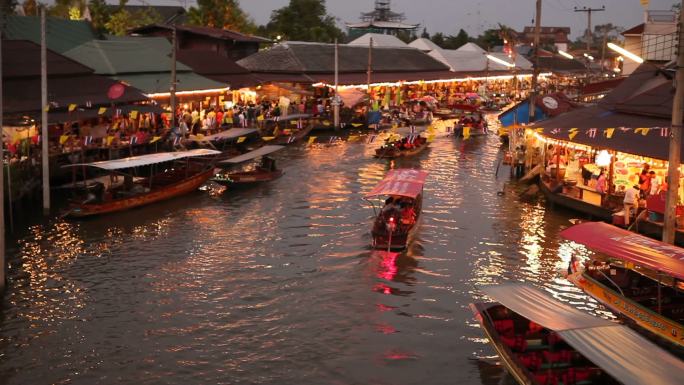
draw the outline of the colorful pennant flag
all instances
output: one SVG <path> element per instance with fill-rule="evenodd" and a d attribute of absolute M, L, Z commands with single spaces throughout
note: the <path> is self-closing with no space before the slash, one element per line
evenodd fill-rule
<path fill-rule="evenodd" d="M 363 125 L 364 124 L 358 123 L 352 123 L 352 126 L 356 128 L 357 128 Z"/>
<path fill-rule="evenodd" d="M 307 144 L 309 144 L 309 145 L 315 142 L 316 138 L 315 136 L 310 136 L 312 137 L 309 137 Z"/>
<path fill-rule="evenodd" d="M 604 134 L 606 138 L 611 139 L 614 133 L 615 129 L 616 128 L 607 128 L 604 130 Z"/>
<path fill-rule="evenodd" d="M 294 143 L 296 140 L 297 139 L 293 136 L 290 136 L 287 141 L 288 144 Z"/>
<path fill-rule="evenodd" d="M 349 135 L 347 141 L 350 142 L 355 142 L 359 140 L 359 136 L 355 135 Z"/>
<path fill-rule="evenodd" d="M 668 137 L 669 135 L 669 127 L 660 127 L 660 136 L 663 137 Z"/>
<path fill-rule="evenodd" d="M 85 136 L 83 139 L 84 146 L 89 146 L 93 141 L 93 137 L 91 136 Z"/>
<path fill-rule="evenodd" d="M 635 128 L 634 131 L 635 134 L 641 133 L 644 136 L 648 135 L 650 128 L 641 127 L 639 128 Z"/>
<path fill-rule="evenodd" d="M 463 129 L 463 138 L 466 139 L 466 140 L 470 138 L 470 126 L 464 126 Z"/>
<path fill-rule="evenodd" d="M 244 136 L 240 136 L 242 137 L 238 137 L 237 142 L 237 143 L 241 143 L 245 141 L 246 139 L 246 137 Z"/>
<path fill-rule="evenodd" d="M 77 104 L 69 104 L 68 108 L 68 112 L 72 112 L 77 108 Z"/>
<path fill-rule="evenodd" d="M 61 135 L 59 139 L 59 141 L 60 145 L 64 145 L 69 138 L 69 135 Z"/>
<path fill-rule="evenodd" d="M 114 136 L 107 136 L 106 141 L 106 145 L 109 146 L 111 145 L 114 139 Z"/>
<path fill-rule="evenodd" d="M 130 118 L 135 120 L 136 119 L 138 118 L 138 111 L 136 110 L 131 110 L 129 114 Z"/>
<path fill-rule="evenodd" d="M 592 138 L 596 138 L 597 128 L 591 128 L 587 130 L 586 129 L 585 133 L 588 137 Z"/>
<path fill-rule="evenodd" d="M 103 115 L 107 110 L 107 108 L 105 107 L 100 107 L 98 111 L 98 115 Z"/>
<path fill-rule="evenodd" d="M 329 143 L 330 144 L 331 144 L 338 140 L 339 138 L 336 136 L 332 136 L 331 138 L 330 136 Z"/>
<path fill-rule="evenodd" d="M 275 139 L 275 136 L 265 136 L 267 137 L 262 137 L 262 140 L 267 141 L 269 141 Z"/>
<path fill-rule="evenodd" d="M 150 141 L 150 143 L 154 143 L 160 140 L 161 138 L 161 136 L 154 136 Z"/>

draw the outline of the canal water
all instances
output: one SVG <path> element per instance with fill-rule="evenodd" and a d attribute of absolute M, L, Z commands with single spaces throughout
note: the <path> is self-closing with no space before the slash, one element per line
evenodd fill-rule
<path fill-rule="evenodd" d="M 286 174 L 275 182 L 249 189 L 228 191 L 213 188 L 142 209 L 85 221 L 52 220 L 35 224 L 9 242 L 9 285 L 0 309 L 0 384 L 488 384 L 511 383 L 471 314 L 469 303 L 483 299 L 478 286 L 521 280 L 545 289 L 563 301 L 598 314 L 599 308 L 557 274 L 568 262 L 573 246 L 558 239 L 558 231 L 568 226 L 572 214 L 545 209 L 542 201 L 521 201 L 518 195 L 523 188 L 510 181 L 508 167 L 498 164 L 503 155 L 496 135 L 461 140 L 439 134 L 429 150 L 414 158 L 391 162 L 371 158 L 377 143 L 354 142 L 292 146 L 275 155 Z M 416 239 L 407 251 L 396 256 L 370 250 L 373 208 L 362 199 L 392 166 L 428 170 L 422 217 Z"/>

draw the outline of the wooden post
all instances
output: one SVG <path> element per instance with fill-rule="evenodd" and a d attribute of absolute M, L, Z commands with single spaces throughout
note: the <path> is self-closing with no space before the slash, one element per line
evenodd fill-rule
<path fill-rule="evenodd" d="M 615 151 L 609 151 L 610 155 L 611 153 L 611 158 L 609 167 L 608 182 L 608 195 L 610 195 L 614 193 L 613 185 L 614 171 L 614 165 L 615 161 L 616 153 Z"/>
<path fill-rule="evenodd" d="M 41 32 L 41 124 L 42 128 L 41 132 L 42 154 L 42 178 L 43 200 L 43 211 L 44 215 L 48 215 L 50 210 L 50 196 L 49 167 L 50 163 L 49 158 L 48 112 L 46 108 L 48 104 L 47 86 L 48 88 L 47 79 L 46 24 L 46 10 L 45 6 L 41 6 L 40 10 Z"/>
<path fill-rule="evenodd" d="M 4 293 L 5 287 L 5 228 L 4 205 L 4 167 L 0 166 L 0 294 Z M 0 130 L 2 129 L 3 123 L 3 96 L 2 73 L 2 36 L 4 16 L 0 9 Z M 4 161 L 4 139 L 0 144 L 0 160 Z"/>
<path fill-rule="evenodd" d="M 172 44 L 171 73 L 170 96 L 171 119 L 170 121 L 172 131 L 176 126 L 176 85 L 177 81 L 176 76 L 176 68 L 177 34 L 177 30 L 174 24 L 172 32 Z M 187 133 L 180 132 L 184 139 L 186 134 Z"/>
<path fill-rule="evenodd" d="M 535 117 L 535 108 L 537 88 L 538 82 L 537 78 L 539 73 L 539 50 L 541 27 L 541 17 L 542 5 L 541 0 L 536 0 L 535 34 L 534 37 L 534 59 L 535 59 L 531 86 L 529 108 L 529 123 L 533 122 Z"/>
<path fill-rule="evenodd" d="M 333 106 L 334 120 L 334 128 L 337 129 L 340 127 L 340 103 L 338 83 L 339 81 L 339 61 L 338 42 L 335 38 L 334 49 L 334 61 L 335 59 L 334 67 L 334 71 L 335 95 L 332 102 Z"/>
<path fill-rule="evenodd" d="M 371 91 L 370 86 L 371 81 L 372 65 L 372 55 L 373 41 L 372 36 L 369 41 L 368 61 L 367 70 L 367 90 L 369 97 L 369 107 L 371 103 L 370 100 Z"/>
<path fill-rule="evenodd" d="M 675 239 L 676 221 L 676 209 L 678 202 L 680 175 L 679 171 L 681 162 L 681 153 L 683 116 L 684 102 L 684 0 L 682 0 L 682 10 L 680 11 L 679 32 L 679 41 L 676 78 L 676 90 L 673 102 L 669 149 L 668 184 L 666 199 L 665 217 L 662 238 L 663 242 L 669 243 L 673 244 Z"/>

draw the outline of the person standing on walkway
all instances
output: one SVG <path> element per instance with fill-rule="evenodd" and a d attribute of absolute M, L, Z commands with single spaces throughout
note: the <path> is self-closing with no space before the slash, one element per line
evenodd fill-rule
<path fill-rule="evenodd" d="M 639 195 L 640 191 L 638 185 L 635 185 L 627 189 L 625 193 L 625 197 L 623 201 L 624 211 L 624 220 L 625 226 L 629 226 L 630 216 L 631 218 L 631 211 L 634 207 L 636 215 L 636 210 L 639 206 Z"/>

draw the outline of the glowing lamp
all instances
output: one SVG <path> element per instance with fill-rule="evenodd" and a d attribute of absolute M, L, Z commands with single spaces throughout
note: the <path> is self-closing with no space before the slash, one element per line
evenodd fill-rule
<path fill-rule="evenodd" d="M 510 63 L 506 61 L 496 57 L 488 54 L 487 56 L 486 54 L 487 59 L 488 59 L 494 62 L 505 66 L 510 68 L 515 67 L 515 64 Z"/>
<path fill-rule="evenodd" d="M 643 63 L 644 59 L 629 51 L 613 43 L 608 43 L 607 46 L 611 49 L 617 52 L 621 55 L 626 57 L 638 63 Z"/>
<path fill-rule="evenodd" d="M 574 56 L 562 50 L 559 50 L 558 53 L 563 56 L 569 59 L 574 59 Z"/>
<path fill-rule="evenodd" d="M 595 161 L 596 165 L 600 167 L 606 167 L 610 165 L 611 161 L 611 154 L 609 154 L 607 150 L 601 150 L 597 155 Z"/>

